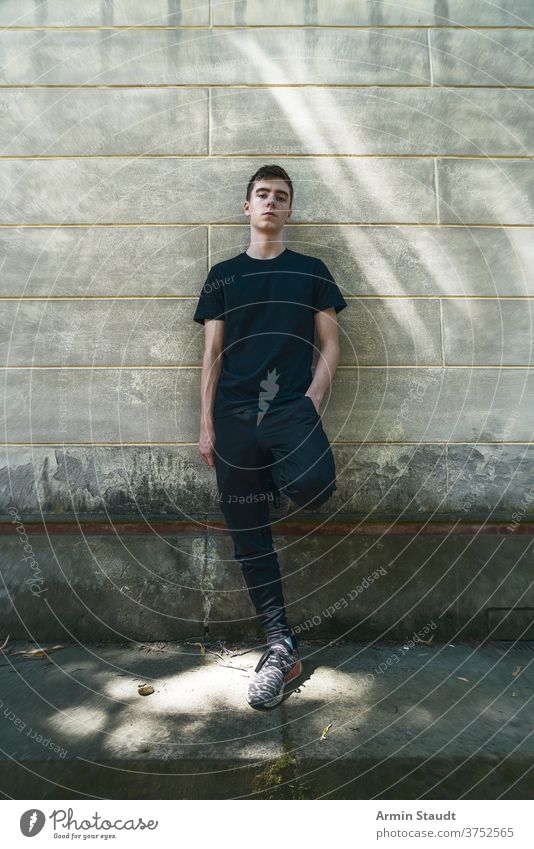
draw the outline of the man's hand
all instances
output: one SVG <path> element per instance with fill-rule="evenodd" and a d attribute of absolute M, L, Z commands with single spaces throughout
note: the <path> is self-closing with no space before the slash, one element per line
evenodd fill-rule
<path fill-rule="evenodd" d="M 200 455 L 206 464 L 213 468 L 215 464 L 214 461 L 215 434 L 212 422 L 203 422 L 200 430 L 198 451 Z"/>
<path fill-rule="evenodd" d="M 313 395 L 308 392 L 304 394 L 308 397 L 310 397 L 315 407 L 318 414 L 320 414 L 319 410 L 322 398 L 318 398 L 318 397 Z"/>

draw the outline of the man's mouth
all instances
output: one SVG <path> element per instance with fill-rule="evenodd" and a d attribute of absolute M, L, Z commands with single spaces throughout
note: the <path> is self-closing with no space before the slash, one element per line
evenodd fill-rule
<path fill-rule="evenodd" d="M 264 212 L 263 215 L 268 215 L 275 216 L 275 213 L 271 212 Z"/>

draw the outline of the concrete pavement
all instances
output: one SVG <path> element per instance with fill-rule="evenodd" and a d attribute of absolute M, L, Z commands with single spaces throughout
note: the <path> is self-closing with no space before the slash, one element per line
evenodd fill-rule
<path fill-rule="evenodd" d="M 269 711 L 253 711 L 245 701 L 247 685 L 262 648 L 241 644 L 199 642 L 42 645 L 44 656 L 21 654 L 30 643 L 7 643 L 0 660 L 0 789 L 11 798 L 275 798 L 298 799 L 341 798 L 531 798 L 534 790 L 533 665 L 532 643 L 435 643 L 432 639 L 426 644 L 415 641 L 374 644 L 301 642 L 305 673 L 281 705 Z M 137 693 L 140 684 L 150 684 L 155 692 L 145 697 Z"/>

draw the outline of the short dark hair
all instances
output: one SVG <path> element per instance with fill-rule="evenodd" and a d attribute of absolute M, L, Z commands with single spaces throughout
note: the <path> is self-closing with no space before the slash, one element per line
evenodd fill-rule
<path fill-rule="evenodd" d="M 250 179 L 247 188 L 246 198 L 249 202 L 255 181 L 256 182 L 262 179 L 271 179 L 276 178 L 284 180 L 288 184 L 290 191 L 290 207 L 292 206 L 293 196 L 293 184 L 287 172 L 281 167 L 274 164 L 261 166 Z"/>

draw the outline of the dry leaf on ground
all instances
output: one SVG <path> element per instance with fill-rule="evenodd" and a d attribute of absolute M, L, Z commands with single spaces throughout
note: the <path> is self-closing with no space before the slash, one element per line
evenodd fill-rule
<path fill-rule="evenodd" d="M 60 649 L 64 648 L 64 645 L 59 644 L 49 647 L 36 647 L 23 650 L 19 651 L 15 651 L 11 652 L 11 655 L 19 655 L 27 657 L 36 658 L 46 657 L 49 652 Z"/>
<path fill-rule="evenodd" d="M 332 725 L 332 722 L 329 722 L 329 723 L 323 730 L 320 740 L 324 740 Z"/>
<path fill-rule="evenodd" d="M 189 645 L 197 646 L 200 648 L 200 652 L 201 656 L 205 656 L 205 647 L 203 643 L 197 642 L 190 642 Z"/>

